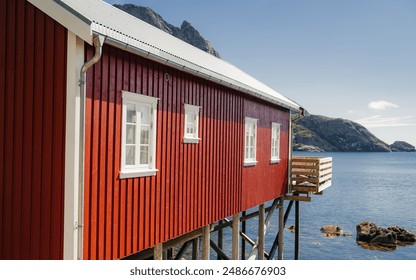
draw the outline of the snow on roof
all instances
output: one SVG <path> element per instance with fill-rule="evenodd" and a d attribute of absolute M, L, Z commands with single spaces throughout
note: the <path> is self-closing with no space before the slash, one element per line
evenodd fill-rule
<path fill-rule="evenodd" d="M 94 35 L 104 35 L 107 43 L 134 52 L 160 62 L 191 73 L 241 91 L 265 100 L 293 110 L 299 110 L 300 105 L 282 95 L 231 64 L 199 49 L 159 29 L 148 24 L 143 21 L 124 12 L 101 0 L 27 0 L 60 23 L 72 32 L 90 44 L 92 44 Z"/>

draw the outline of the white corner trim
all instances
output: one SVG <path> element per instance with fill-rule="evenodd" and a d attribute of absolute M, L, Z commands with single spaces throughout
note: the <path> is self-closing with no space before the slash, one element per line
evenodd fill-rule
<path fill-rule="evenodd" d="M 76 260 L 82 254 L 79 250 L 78 228 L 79 206 L 79 175 L 80 144 L 81 146 L 79 133 L 80 129 L 80 87 L 78 86 L 79 80 L 80 70 L 84 62 L 84 41 L 76 36 L 73 32 L 68 31 L 67 54 L 67 76 L 66 99 L 66 119 L 65 124 L 66 128 L 65 151 L 65 169 L 64 192 L 64 239 L 63 258 L 69 260 Z"/>

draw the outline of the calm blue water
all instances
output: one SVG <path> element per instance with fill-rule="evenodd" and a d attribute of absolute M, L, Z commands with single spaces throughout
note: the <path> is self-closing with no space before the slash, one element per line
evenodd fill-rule
<path fill-rule="evenodd" d="M 416 233 L 416 153 L 297 153 L 293 155 L 320 156 L 333 156 L 333 180 L 332 187 L 324 191 L 322 196 L 314 195 L 311 202 L 300 202 L 300 258 L 312 260 L 367 260 L 371 259 L 390 260 L 416 260 L 416 245 L 400 247 L 393 251 L 387 252 L 364 249 L 357 245 L 355 239 L 356 234 L 355 229 L 357 224 L 364 221 L 371 221 L 382 227 L 397 225 Z M 353 237 L 344 237 L 326 238 L 320 231 L 321 226 L 332 224 L 340 226 L 345 233 L 350 233 Z M 285 229 L 284 236 L 284 259 L 294 259 L 294 234 Z M 272 224 L 266 235 L 266 250 L 268 251 L 276 235 L 278 224 L 278 210 L 272 216 Z M 253 219 L 248 222 L 247 234 L 256 241 L 257 225 L 257 220 Z M 231 229 L 227 228 L 224 235 L 225 241 L 225 251 L 230 251 L 231 243 Z M 295 209 L 294 204 L 286 226 L 295 225 Z M 289 202 L 285 200 L 285 210 Z M 252 248 L 247 245 L 247 252 Z M 215 258 L 214 253 L 210 258 Z"/>
<path fill-rule="evenodd" d="M 416 233 L 416 153 L 323 153 L 319 154 L 295 153 L 295 155 L 326 156 L 333 156 L 333 182 L 332 187 L 324 191 L 324 196 L 313 196 L 312 202 L 300 204 L 300 249 L 300 259 L 352 259 L 365 260 L 369 259 L 398 260 L 403 260 L 407 259 L 416 260 L 416 245 L 403 247 L 397 247 L 395 251 L 385 252 L 363 249 L 355 243 L 355 225 L 363 221 L 371 221 L 382 227 L 398 225 Z M 321 226 L 335 224 L 341 227 L 345 233 L 352 233 L 352 237 L 325 238 L 320 231 Z M 285 231 L 284 259 L 293 259 L 293 250 L 294 234 Z M 294 214 L 293 207 L 287 226 L 294 224 Z"/>

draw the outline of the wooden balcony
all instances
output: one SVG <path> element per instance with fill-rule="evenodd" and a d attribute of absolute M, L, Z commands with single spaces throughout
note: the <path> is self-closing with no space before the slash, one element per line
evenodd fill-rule
<path fill-rule="evenodd" d="M 320 194 L 332 184 L 332 157 L 312 157 L 294 156 L 292 159 L 291 173 L 292 177 L 291 191 L 292 195 L 287 196 L 288 199 L 295 200 L 310 201 L 310 195 L 315 194 Z M 299 194 L 306 195 L 306 197 Z"/>

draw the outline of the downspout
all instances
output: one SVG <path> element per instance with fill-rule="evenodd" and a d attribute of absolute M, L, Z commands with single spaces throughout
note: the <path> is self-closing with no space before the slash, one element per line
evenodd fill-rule
<path fill-rule="evenodd" d="M 86 81 L 86 73 L 88 69 L 99 61 L 101 57 L 102 53 L 102 47 L 104 43 L 105 37 L 98 35 L 100 36 L 94 36 L 93 40 L 93 44 L 95 48 L 95 52 L 93 57 L 89 61 L 85 62 L 81 69 L 80 74 L 80 79 L 79 83 L 80 91 L 80 129 L 79 133 L 80 137 L 79 154 L 79 173 L 78 196 L 78 223 L 77 227 L 78 233 L 78 259 L 81 260 L 83 259 L 83 241 L 84 219 L 84 164 L 85 142 L 85 107 L 86 91 L 85 87 Z"/>

